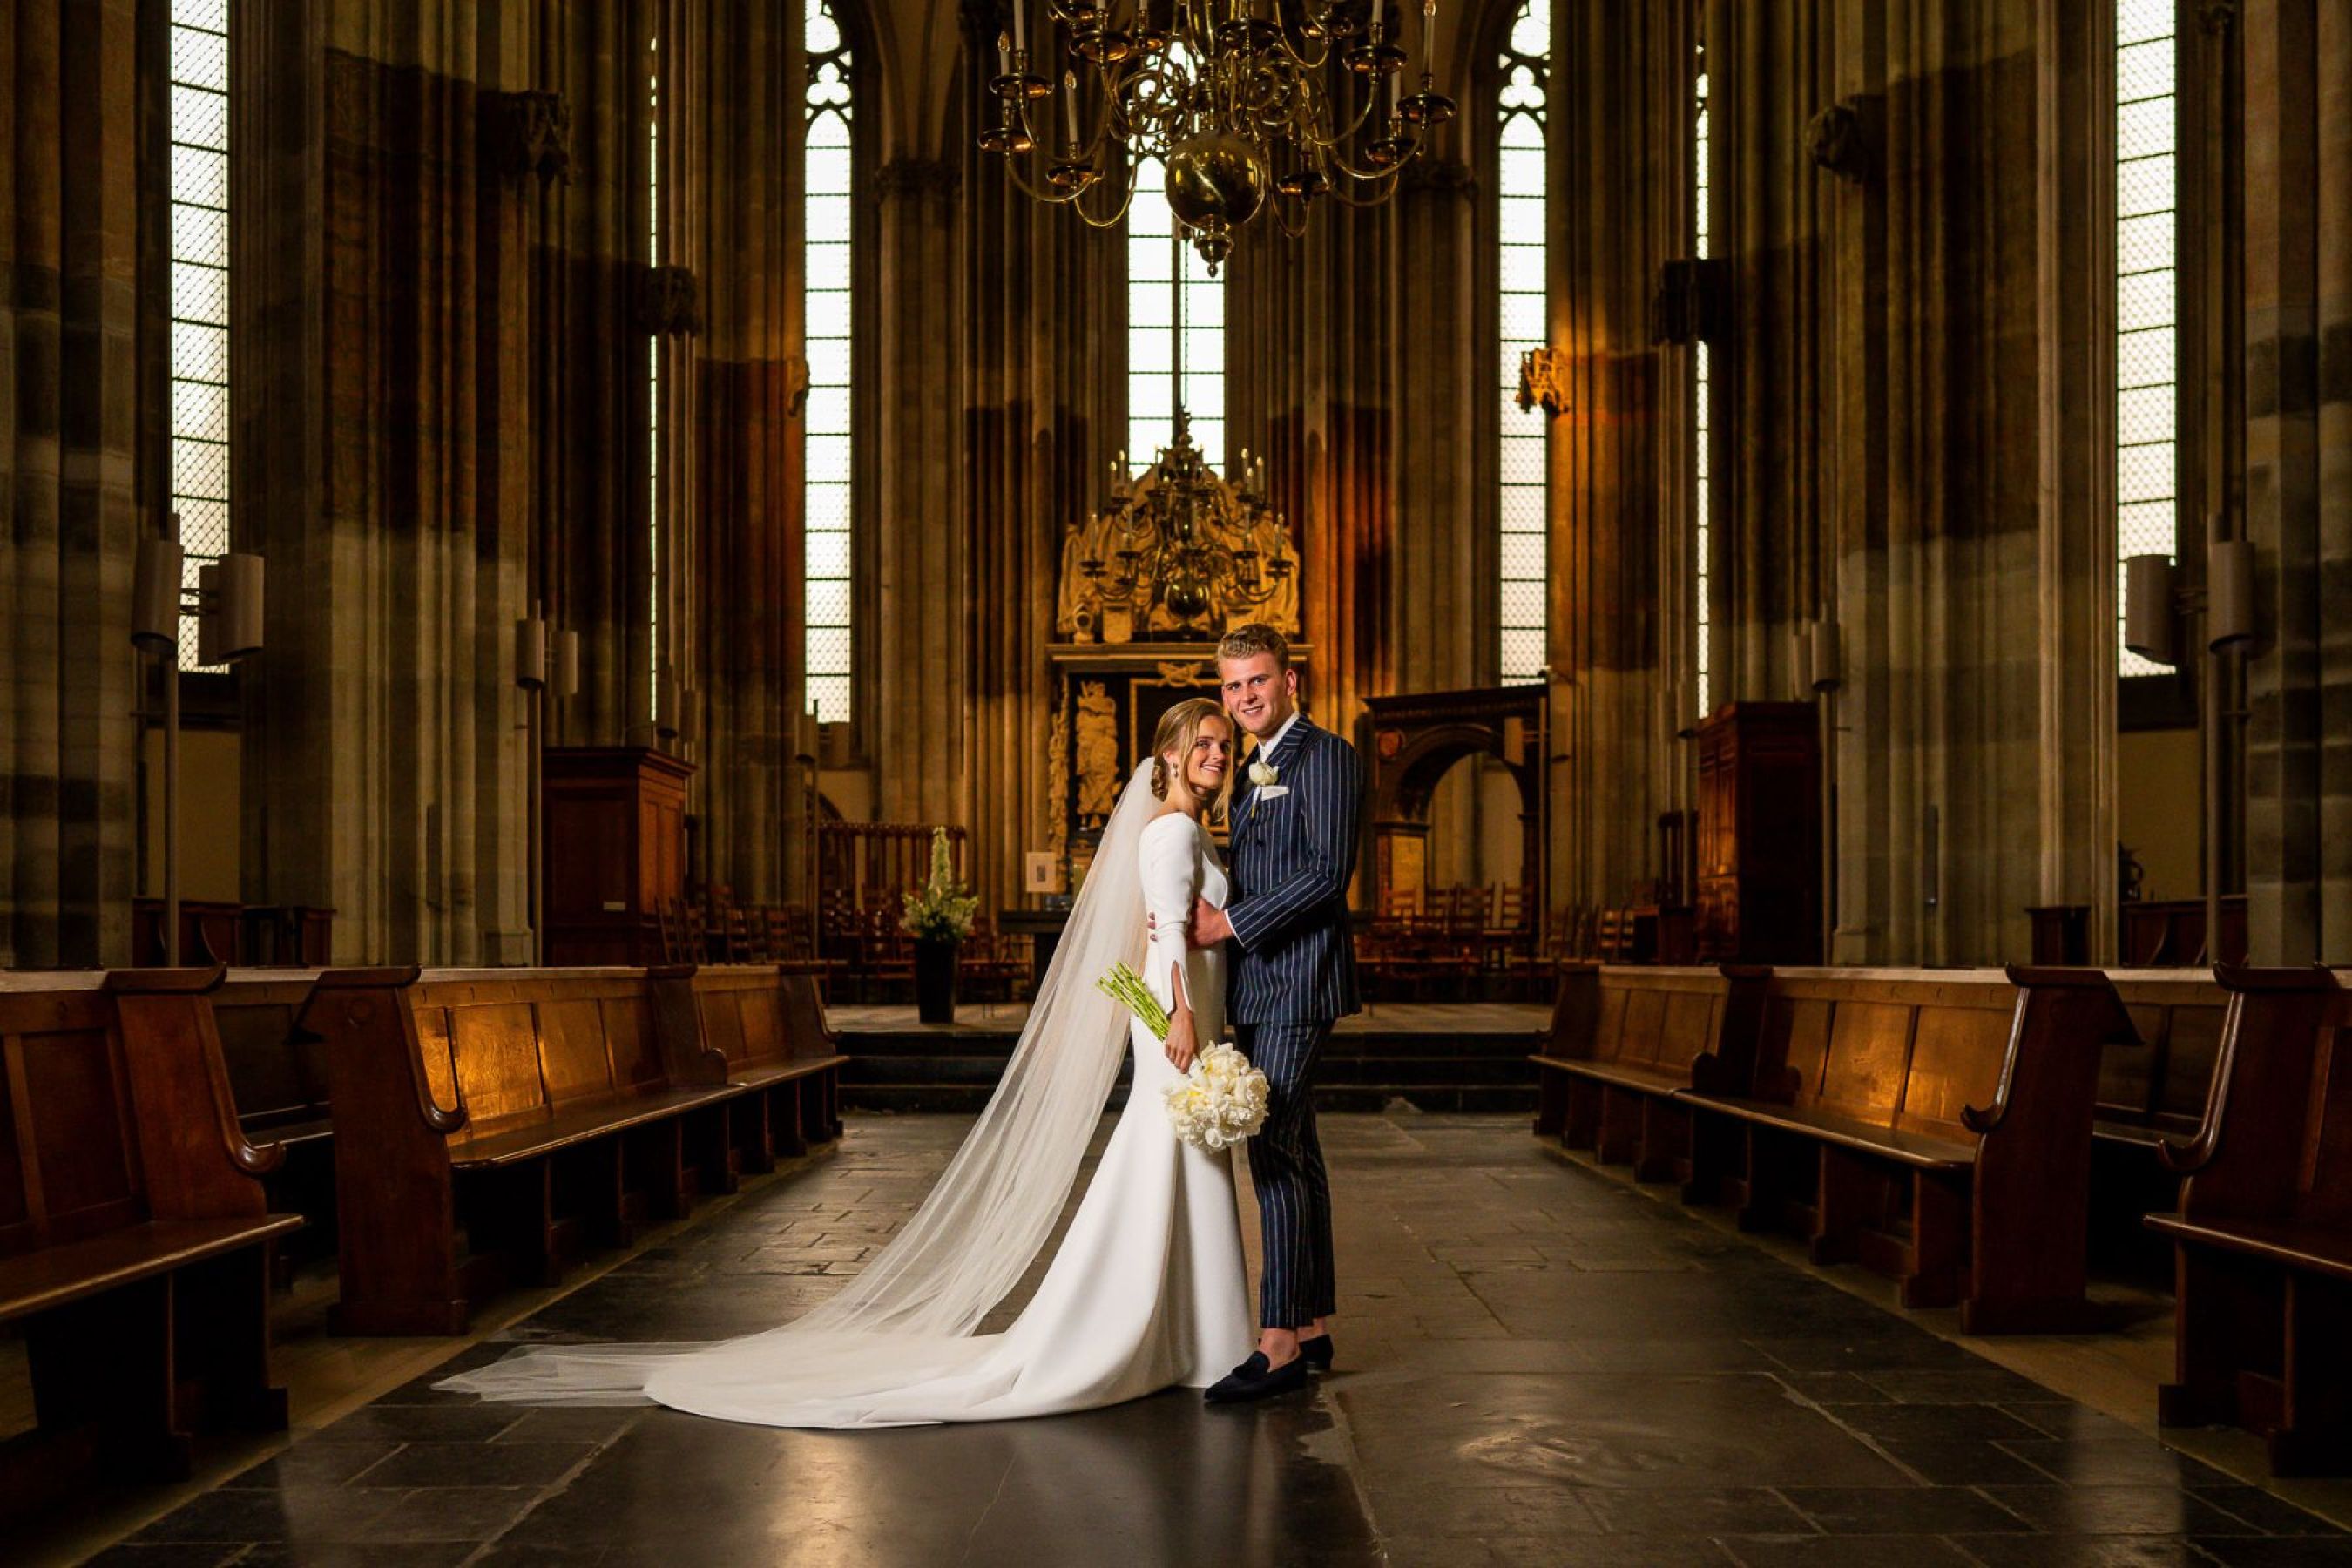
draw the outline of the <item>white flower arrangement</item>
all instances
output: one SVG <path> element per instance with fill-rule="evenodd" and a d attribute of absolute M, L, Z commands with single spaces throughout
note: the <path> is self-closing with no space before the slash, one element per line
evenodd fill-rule
<path fill-rule="evenodd" d="M 1269 1089 L 1267 1080 L 1234 1046 L 1220 1042 L 1208 1045 L 1199 1052 L 1186 1079 L 1162 1091 L 1169 1120 L 1179 1139 L 1193 1146 L 1213 1151 L 1225 1150 L 1257 1132 L 1266 1115 Z"/>
<path fill-rule="evenodd" d="M 1187 1144 L 1213 1151 L 1223 1151 L 1255 1134 L 1264 1123 L 1270 1089 L 1263 1072 L 1254 1067 L 1238 1048 L 1227 1043 L 1213 1042 L 1200 1049 L 1186 1078 L 1162 1092 L 1171 1130 Z M 1170 1027 L 1170 1019 L 1140 977 L 1123 962 L 1096 981 L 1096 988 L 1129 1009 L 1156 1040 L 1164 1042 Z"/>

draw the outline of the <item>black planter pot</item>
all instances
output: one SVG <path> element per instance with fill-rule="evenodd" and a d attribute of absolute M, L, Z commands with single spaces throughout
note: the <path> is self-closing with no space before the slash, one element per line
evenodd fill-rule
<path fill-rule="evenodd" d="M 958 942 L 949 940 L 918 939 L 914 944 L 914 974 L 919 1022 L 950 1024 L 955 1020 Z"/>

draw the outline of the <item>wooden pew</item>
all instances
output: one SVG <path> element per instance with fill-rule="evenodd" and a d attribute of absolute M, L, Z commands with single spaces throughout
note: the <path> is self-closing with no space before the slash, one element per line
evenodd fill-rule
<path fill-rule="evenodd" d="M 1742 1227 L 1792 1226 L 1808 1238 L 1816 1262 L 1859 1260 L 1897 1278 L 1906 1307 L 1961 1304 L 1968 1332 L 2064 1330 L 2084 1323 L 2085 1235 L 2093 1113 L 2103 1046 L 2132 1027 L 2105 976 L 2098 971 L 2012 967 L 2006 971 L 1858 971 L 1774 969 L 1768 983 L 1751 1094 L 1736 1097 L 1693 1090 L 1683 1097 L 1694 1112 L 1691 1198 L 1724 1197 L 1738 1206 Z"/>
<path fill-rule="evenodd" d="M 692 1081 L 732 1083 L 750 1091 L 732 1111 L 737 1159 L 741 1170 L 772 1171 L 777 1156 L 803 1154 L 810 1145 L 840 1137 L 839 1076 L 846 1058 L 826 1023 L 815 984 L 824 966 L 803 961 L 764 965 L 668 968 L 654 973 L 667 1006 L 688 1009 L 709 1050 Z"/>
<path fill-rule="evenodd" d="M 422 971 L 411 968 L 326 972 L 297 1023 L 326 1039 L 331 1079 L 341 1284 L 337 1326 L 349 1333 L 461 1333 L 476 1303 L 507 1278 L 551 1283 L 583 1240 L 619 1245 L 640 1219 L 683 1215 L 696 1185 L 725 1191 L 734 1179 L 731 1104 L 751 1091 L 727 1080 L 723 1060 L 703 1045 L 691 1012 L 637 969 Z"/>
<path fill-rule="evenodd" d="M 296 1025 L 322 970 L 232 968 L 208 996 L 240 1122 L 249 1136 L 297 1148 L 331 1137 L 331 1085 L 324 1041 Z"/>
<path fill-rule="evenodd" d="M 294 1264 L 328 1254 L 335 1244 L 335 1219 L 329 1070 L 323 1040 L 295 1025 L 321 970 L 232 968 L 208 997 L 240 1125 L 252 1142 L 276 1143 L 286 1151 L 282 1163 L 262 1179 L 271 1211 L 300 1215 L 306 1227 L 276 1250 L 280 1289 L 289 1286 Z"/>
<path fill-rule="evenodd" d="M 2094 1134 L 2103 1143 L 2145 1151 L 2152 1160 L 2164 1140 L 2193 1138 L 2201 1122 L 2218 1060 L 2229 994 L 2210 969 L 2149 970 L 2116 969 L 2106 972 L 2145 1048 L 2126 1043 L 2111 1044 L 2102 1059 Z"/>
<path fill-rule="evenodd" d="M 1678 967 L 1562 964 L 1547 1049 L 1531 1058 L 1538 1072 L 1538 1135 L 1559 1137 L 1568 1148 L 1591 1150 L 1602 1163 L 1632 1163 L 1638 1181 L 1687 1180 L 1690 1175 L 1690 1113 L 1678 1096 L 1693 1087 L 1736 1096 L 1747 1095 L 1768 970 L 1755 966 Z"/>
<path fill-rule="evenodd" d="M 20 1329 L 27 1348 L 37 1427 L 0 1447 L 0 1510 L 35 1503 L 89 1464 L 110 1479 L 176 1479 L 188 1474 L 192 1432 L 225 1428 L 275 1430 L 287 1426 L 284 1392 L 269 1384 L 267 1285 L 270 1245 L 299 1226 L 299 1217 L 268 1214 L 257 1176 L 279 1155 L 239 1133 L 205 994 L 217 970 L 153 969 L 114 973 L 0 975 L 0 1319 Z"/>
<path fill-rule="evenodd" d="M 2148 1215 L 2147 1226 L 2173 1242 L 2176 1265 L 2176 1380 L 2159 1389 L 2158 1419 L 2165 1426 L 2235 1424 L 2265 1438 L 2273 1471 L 2284 1477 L 2352 1472 L 2352 992 L 2326 969 L 2257 969 L 2223 965 L 2218 975 L 2231 995 L 2212 1094 L 2193 1142 L 2165 1146 L 2167 1162 L 2185 1176 L 2178 1213 Z"/>

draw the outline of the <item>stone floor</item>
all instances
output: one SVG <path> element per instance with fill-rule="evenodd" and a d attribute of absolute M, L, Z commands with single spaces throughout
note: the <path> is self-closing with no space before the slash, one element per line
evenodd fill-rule
<path fill-rule="evenodd" d="M 1253 1409 L 1211 1411 L 1181 1390 L 1092 1415 L 992 1426 L 837 1435 L 734 1426 L 655 1410 L 529 1410 L 434 1394 L 420 1377 L 165 1516 L 99 1560 L 128 1563 L 861 1564 L 1321 1564 L 2352 1563 L 2352 1541 L 2324 1522 L 1654 1197 L 1546 1152 L 1517 1119 L 1399 1115 L 1328 1118 L 1345 1316 L 1336 1323 L 1340 1368 L 1308 1393 Z M 768 1184 L 539 1310 L 506 1337 L 701 1338 L 764 1327 L 822 1298 L 890 1234 L 953 1150 L 961 1118 L 855 1120 L 838 1154 Z"/>

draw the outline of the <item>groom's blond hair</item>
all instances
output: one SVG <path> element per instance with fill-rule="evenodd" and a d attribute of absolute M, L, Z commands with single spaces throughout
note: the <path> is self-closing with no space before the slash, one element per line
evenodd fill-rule
<path fill-rule="evenodd" d="M 1275 627 L 1263 623 L 1249 623 L 1228 631 L 1219 642 L 1216 657 L 1219 661 L 1248 658 L 1262 655 L 1273 656 L 1277 671 L 1289 668 L 1287 642 Z"/>

